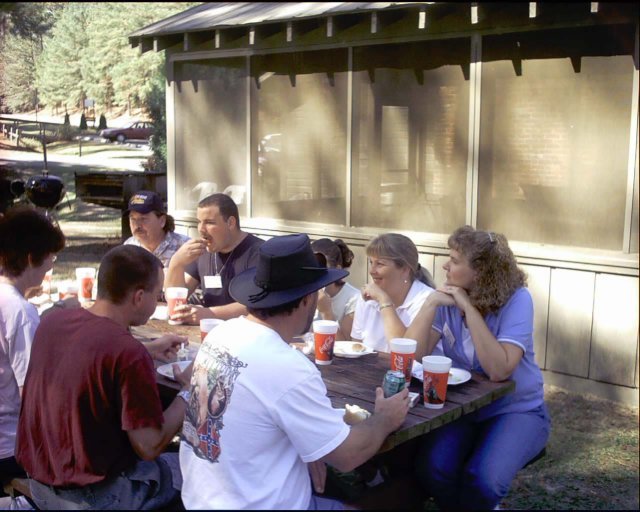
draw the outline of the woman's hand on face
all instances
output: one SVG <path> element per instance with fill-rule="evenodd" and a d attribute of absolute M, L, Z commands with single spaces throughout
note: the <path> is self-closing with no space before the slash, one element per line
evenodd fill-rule
<path fill-rule="evenodd" d="M 447 285 L 443 285 L 437 289 L 436 293 L 441 292 L 453 298 L 454 303 L 449 305 L 456 305 L 462 312 L 466 311 L 467 307 L 471 305 L 469 297 L 465 289 L 457 286 Z"/>
<path fill-rule="evenodd" d="M 362 296 L 364 300 L 375 300 L 380 304 L 388 302 L 391 302 L 389 296 L 377 285 L 373 283 L 368 283 L 362 287 Z"/>

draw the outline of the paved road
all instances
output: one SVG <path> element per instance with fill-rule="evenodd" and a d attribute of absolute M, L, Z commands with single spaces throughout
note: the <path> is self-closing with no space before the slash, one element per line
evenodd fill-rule
<path fill-rule="evenodd" d="M 139 152 L 127 152 L 126 157 L 122 158 L 102 153 L 86 155 L 81 157 L 72 155 L 60 155 L 47 152 L 47 167 L 51 173 L 61 169 L 78 170 L 105 170 L 144 171 L 141 165 L 152 152 L 148 149 L 139 148 Z M 42 153 L 36 152 L 0 149 L 0 165 L 7 165 L 22 169 L 33 169 L 40 173 L 44 167 L 44 158 Z"/>

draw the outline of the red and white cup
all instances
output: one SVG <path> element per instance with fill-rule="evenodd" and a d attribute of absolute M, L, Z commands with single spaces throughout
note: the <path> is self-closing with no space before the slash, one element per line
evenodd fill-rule
<path fill-rule="evenodd" d="M 165 291 L 165 296 L 167 301 L 168 311 L 168 323 L 171 325 L 179 325 L 183 323 L 181 320 L 172 320 L 171 317 L 174 313 L 176 307 L 181 305 L 186 304 L 187 300 L 188 293 L 188 289 L 184 287 L 168 287 Z"/>
<path fill-rule="evenodd" d="M 89 267 L 80 267 L 75 269 L 78 289 L 78 299 L 81 303 L 93 299 L 93 291 L 97 269 Z"/>
<path fill-rule="evenodd" d="M 200 329 L 201 341 L 203 341 L 209 332 L 214 328 L 224 322 L 224 320 L 211 318 L 204 318 L 206 319 L 201 319 L 199 323 Z"/>
<path fill-rule="evenodd" d="M 404 374 L 406 383 L 409 384 L 411 380 L 411 373 L 417 346 L 417 341 L 409 338 L 394 338 L 390 340 L 390 347 L 391 351 L 390 356 L 391 366 L 391 370 L 400 371 Z"/>
<path fill-rule="evenodd" d="M 49 269 L 51 270 L 47 271 L 44 277 L 41 285 L 43 294 L 50 295 L 51 295 L 51 286 L 53 269 Z"/>
<path fill-rule="evenodd" d="M 327 365 L 332 364 L 333 358 L 334 345 L 338 327 L 338 322 L 330 320 L 318 320 L 313 322 L 313 326 L 315 353 L 315 363 L 319 365 Z"/>
<path fill-rule="evenodd" d="M 450 358 L 443 356 L 426 356 L 422 358 L 423 372 L 423 382 L 424 404 L 425 408 L 435 409 L 439 409 L 443 407 L 445 402 L 448 382 L 449 373 L 452 362 Z"/>
<path fill-rule="evenodd" d="M 62 281 L 57 284 L 59 300 L 62 300 L 73 297 L 78 298 L 78 284 L 74 281 Z"/>

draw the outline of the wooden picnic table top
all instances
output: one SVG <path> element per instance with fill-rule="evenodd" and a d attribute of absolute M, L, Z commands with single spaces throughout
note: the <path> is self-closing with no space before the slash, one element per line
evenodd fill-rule
<path fill-rule="evenodd" d="M 422 382 L 412 377 L 410 391 L 420 392 L 420 400 L 409 412 L 402 426 L 388 437 L 378 453 L 384 452 L 474 411 L 514 391 L 516 384 L 512 381 L 492 382 L 484 375 L 474 372 L 470 381 L 456 386 L 449 386 L 444 407 L 440 409 L 428 409 L 423 406 L 422 395 Z M 376 387 L 381 386 L 385 373 L 390 367 L 390 358 L 388 353 L 373 353 L 356 358 L 347 358 L 335 357 L 331 365 L 318 366 L 327 389 L 328 395 L 334 408 L 344 408 L 345 404 L 355 404 L 373 413 Z M 200 331 L 198 326 L 179 325 L 175 326 L 160 320 L 150 320 L 146 325 L 132 328 L 132 332 L 136 335 L 147 338 L 153 338 L 169 333 L 187 336 L 191 345 L 200 346 Z M 160 386 L 177 392 L 180 388 L 177 383 L 158 374 L 157 381 Z M 313 353 L 307 356 L 313 361 Z M 157 362 L 156 366 L 164 364 Z"/>

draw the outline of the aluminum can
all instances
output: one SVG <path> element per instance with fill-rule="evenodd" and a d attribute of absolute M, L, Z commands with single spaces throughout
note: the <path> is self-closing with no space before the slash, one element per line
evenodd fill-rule
<path fill-rule="evenodd" d="M 388 370 L 385 375 L 383 381 L 382 386 L 385 398 L 387 398 L 401 391 L 405 386 L 406 382 L 404 374 L 402 371 L 394 370 Z"/>

